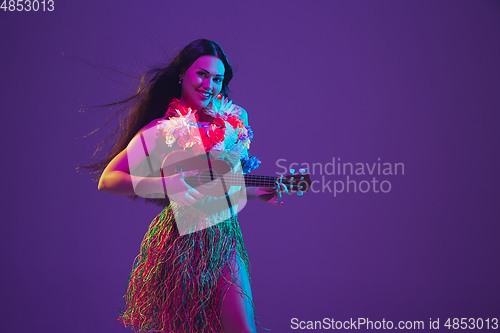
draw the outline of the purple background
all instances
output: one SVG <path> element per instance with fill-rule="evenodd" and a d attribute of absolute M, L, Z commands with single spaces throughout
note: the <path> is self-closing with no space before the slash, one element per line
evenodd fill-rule
<path fill-rule="evenodd" d="M 76 164 L 88 162 L 95 146 L 109 128 L 89 137 L 83 138 L 106 118 L 104 110 L 77 112 L 80 108 L 113 102 L 129 95 L 137 84 L 114 71 L 96 69 L 63 54 L 129 72 L 142 73 L 146 64 L 157 64 L 196 38 L 216 39 L 238 70 L 232 83 L 233 101 L 247 109 L 255 137 L 251 152 L 263 161 L 257 174 L 273 174 L 280 171 L 275 161 L 329 163 L 333 157 L 352 163 L 404 163 L 405 175 L 376 177 L 391 182 L 390 193 L 315 193 L 286 197 L 282 208 L 251 201 L 239 217 L 252 267 L 252 285 L 257 314 L 264 326 L 275 332 L 290 332 L 290 318 L 305 320 L 368 318 L 372 320 L 423 320 L 427 328 L 430 318 L 440 318 L 442 327 L 447 317 L 500 318 L 499 215 L 500 5 L 498 1 L 265 1 L 109 1 L 56 1 L 54 12 L 0 12 L 1 59 L 2 187 L 0 332 L 129 332 L 115 323 L 126 280 L 144 234 L 160 208 L 99 192 L 87 175 L 76 173 Z M 346 177 L 325 176 L 325 180 L 334 180 Z"/>

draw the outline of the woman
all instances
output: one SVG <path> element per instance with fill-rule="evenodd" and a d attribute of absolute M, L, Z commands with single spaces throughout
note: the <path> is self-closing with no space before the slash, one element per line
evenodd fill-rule
<path fill-rule="evenodd" d="M 261 162 L 247 153 L 252 136 L 246 111 L 228 101 L 228 85 L 234 73 L 223 51 L 217 43 L 202 38 L 187 45 L 167 67 L 152 70 L 143 77 L 140 88 L 134 96 L 117 104 L 134 102 L 129 116 L 122 121 L 113 138 L 117 137 L 111 150 L 102 160 L 87 167 L 98 171 L 100 191 L 129 196 L 158 204 L 165 208 L 152 222 L 144 239 L 129 280 L 124 308 L 119 319 L 137 330 L 152 332 L 256 332 L 253 303 L 249 280 L 249 263 L 237 219 L 242 200 L 256 198 L 274 205 L 283 205 L 276 200 L 286 188 L 282 183 L 272 187 L 255 187 L 233 186 L 222 199 L 205 195 L 189 184 L 187 180 L 197 176 L 199 170 L 183 171 L 167 176 L 160 173 L 161 162 L 170 152 L 180 149 L 202 155 L 206 153 L 209 159 L 226 161 L 235 174 L 254 169 Z M 221 204 L 226 208 L 212 209 Z"/>

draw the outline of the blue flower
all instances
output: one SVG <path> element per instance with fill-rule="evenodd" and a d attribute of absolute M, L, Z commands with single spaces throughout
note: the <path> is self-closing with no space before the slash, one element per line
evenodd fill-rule
<path fill-rule="evenodd" d="M 253 156 L 249 156 L 249 157 L 243 159 L 242 162 L 242 168 L 244 173 L 248 173 L 252 170 L 258 168 L 261 162 L 258 158 Z"/>
<path fill-rule="evenodd" d="M 253 139 L 253 132 L 250 127 L 251 126 L 245 125 L 246 131 L 247 129 L 248 134 L 247 134 L 250 141 L 254 140 Z"/>

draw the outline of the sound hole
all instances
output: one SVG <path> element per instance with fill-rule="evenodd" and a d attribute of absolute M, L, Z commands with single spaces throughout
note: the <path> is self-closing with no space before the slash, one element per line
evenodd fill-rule
<path fill-rule="evenodd" d="M 217 179 L 219 175 L 212 170 L 208 169 L 205 170 L 203 170 L 200 175 L 200 179 L 201 185 L 207 186 L 214 185 L 212 181 Z"/>

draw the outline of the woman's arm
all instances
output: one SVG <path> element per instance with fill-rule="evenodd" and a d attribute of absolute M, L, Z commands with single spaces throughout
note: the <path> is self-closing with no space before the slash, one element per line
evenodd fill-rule
<path fill-rule="evenodd" d="M 149 154 L 145 153 L 145 150 L 154 151 L 156 144 L 155 136 L 156 132 L 155 127 L 158 120 L 154 120 L 139 131 L 130 142 L 126 149 L 121 152 L 107 165 L 100 178 L 98 186 L 99 191 L 120 195 L 143 195 L 160 193 L 164 193 L 163 185 L 161 177 L 140 177 L 132 175 L 130 171 L 142 163 L 147 159 Z"/>
<path fill-rule="evenodd" d="M 113 194 L 122 195 L 143 195 L 160 193 L 164 193 L 164 189 L 162 179 L 161 177 L 140 177 L 130 175 L 128 162 L 127 149 L 125 149 L 110 162 L 103 172 L 99 181 L 98 188 L 101 191 Z"/>
<path fill-rule="evenodd" d="M 144 196 L 150 194 L 159 194 L 168 195 L 169 199 L 175 201 L 181 205 L 190 205 L 197 201 L 197 199 L 204 198 L 202 194 L 187 184 L 183 179 L 197 173 L 197 170 L 179 173 L 175 175 L 167 177 L 142 177 L 129 174 L 130 170 L 135 168 L 146 160 L 148 153 L 154 151 L 158 132 L 152 128 L 156 125 L 156 120 L 143 128 L 131 141 L 125 150 L 118 154 L 108 165 L 103 172 L 99 181 L 98 189 L 104 192 L 121 195 L 135 195 Z M 153 131 L 145 132 L 149 129 Z"/>
<path fill-rule="evenodd" d="M 278 192 L 283 192 L 289 193 L 285 185 L 280 183 L 279 187 L 277 189 L 272 187 L 246 187 L 247 200 L 257 199 L 261 200 L 270 204 L 278 206 L 282 206 L 283 202 L 276 201 L 276 199 L 281 197 L 281 193 L 279 195 Z M 244 124 L 248 126 L 248 115 L 245 109 L 241 108 L 241 119 L 243 120 Z"/>
<path fill-rule="evenodd" d="M 272 187 L 247 187 L 246 190 L 248 200 L 254 199 L 258 199 L 264 202 L 277 206 L 281 206 L 285 203 L 279 201 L 282 193 L 288 193 L 286 186 L 280 182 L 279 190 Z M 278 192 L 281 192 L 279 195 Z"/>

